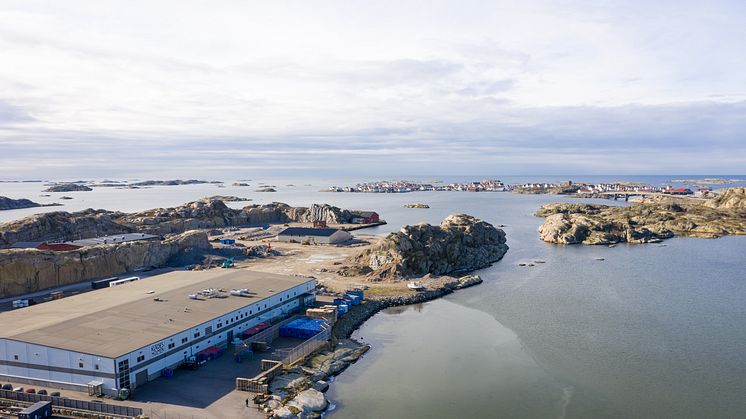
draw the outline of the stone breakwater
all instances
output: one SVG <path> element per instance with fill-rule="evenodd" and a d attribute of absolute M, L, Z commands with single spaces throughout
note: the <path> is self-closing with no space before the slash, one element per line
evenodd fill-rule
<path fill-rule="evenodd" d="M 447 283 L 442 287 L 433 290 L 429 290 L 418 292 L 413 292 L 398 296 L 378 298 L 368 298 L 357 306 L 352 306 L 349 312 L 338 320 L 334 327 L 333 332 L 334 336 L 338 339 L 343 339 L 347 338 L 366 321 L 381 310 L 391 307 L 422 303 L 442 297 L 455 291 L 482 283 L 482 279 L 477 275 L 468 275 Z"/>
<path fill-rule="evenodd" d="M 390 307 L 426 302 L 447 295 L 455 290 L 479 284 L 483 280 L 477 275 L 468 275 L 448 282 L 438 289 L 392 297 L 366 300 L 359 305 L 353 306 L 347 314 L 338 320 L 333 329 L 333 334 L 336 341 L 332 348 L 320 351 L 307 360 L 302 366 L 293 368 L 274 378 L 270 386 L 271 395 L 258 395 L 253 401 L 268 417 L 285 419 L 294 418 L 319 418 L 330 404 L 324 393 L 328 390 L 330 378 L 342 372 L 367 352 L 371 347 L 349 339 L 353 331 L 380 310 Z"/>

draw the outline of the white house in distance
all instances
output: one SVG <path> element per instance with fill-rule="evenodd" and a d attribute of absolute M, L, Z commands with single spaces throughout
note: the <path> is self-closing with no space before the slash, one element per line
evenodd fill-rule
<path fill-rule="evenodd" d="M 300 243 L 307 242 L 314 242 L 320 244 L 337 244 L 346 242 L 352 239 L 352 235 L 348 232 L 343 230 L 332 228 L 316 228 L 294 227 L 289 227 L 282 231 L 277 236 L 277 240 L 284 242 L 296 242 Z"/>

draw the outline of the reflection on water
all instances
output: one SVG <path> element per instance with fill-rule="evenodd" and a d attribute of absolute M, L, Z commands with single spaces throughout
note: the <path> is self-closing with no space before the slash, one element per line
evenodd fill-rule
<path fill-rule="evenodd" d="M 578 200 L 555 196 L 521 196 L 504 193 L 426 192 L 411 194 L 363 194 L 321 193 L 316 190 L 331 182 L 314 182 L 315 187 L 280 188 L 277 194 L 253 193 L 240 188 L 200 185 L 132 190 L 97 188 L 92 192 L 71 193 L 75 200 L 41 211 L 74 210 L 92 207 L 128 211 L 179 204 L 218 193 L 253 198 L 256 203 L 278 201 L 301 206 L 324 202 L 345 208 L 374 209 L 390 224 L 360 233 L 386 233 L 422 221 L 438 223 L 450 213 L 465 212 L 497 225 L 504 224 L 510 250 L 502 261 L 480 272 L 485 283 L 425 304 L 391 309 L 372 318 L 356 335 L 373 344 L 373 350 L 339 377 L 328 393 L 338 408 L 328 416 L 335 418 L 436 418 L 485 417 L 530 418 L 723 418 L 746 417 L 746 275 L 746 237 L 728 237 L 715 240 L 677 239 L 666 241 L 667 246 L 619 245 L 614 248 L 548 245 L 538 239 L 537 229 L 542 220 L 532 215 L 542 203 Z M 43 186 L 39 184 L 2 184 L 0 194 L 18 198 L 36 198 Z M 0 220 L 9 220 L 41 210 L 1 211 Z M 429 204 L 431 209 L 405 209 L 403 205 L 414 201 Z M 547 263 L 521 267 L 517 264 L 538 259 Z M 636 179 L 658 185 L 666 178 Z M 247 203 L 229 203 L 237 208 Z M 281 185 L 290 182 L 266 182 Z"/>
<path fill-rule="evenodd" d="M 397 306 L 388 308 L 382 311 L 386 314 L 391 315 L 397 315 L 402 314 L 408 311 L 422 312 L 424 306 L 424 302 L 405 306 Z"/>

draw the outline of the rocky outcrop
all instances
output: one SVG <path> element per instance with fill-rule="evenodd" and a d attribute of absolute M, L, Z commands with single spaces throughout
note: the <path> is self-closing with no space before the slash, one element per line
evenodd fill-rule
<path fill-rule="evenodd" d="M 296 215 L 293 217 L 295 221 L 311 223 L 317 221 L 323 221 L 329 224 L 340 224 L 349 223 L 352 221 L 353 215 L 350 211 L 341 209 L 337 207 L 326 204 L 314 204 L 307 208 L 300 208 Z"/>
<path fill-rule="evenodd" d="M 73 183 L 67 183 L 63 184 L 58 184 L 50 186 L 48 189 L 43 190 L 43 192 L 65 192 L 88 191 L 93 191 L 90 187 L 81 184 Z"/>
<path fill-rule="evenodd" d="M 59 211 L 33 215 L 19 220 L 0 225 L 0 247 L 7 247 L 14 243 L 24 241 L 67 241 L 107 235 L 133 232 L 134 228 L 122 225 L 114 220 L 122 214 L 110 211 L 89 209 L 84 211 L 71 213 Z"/>
<path fill-rule="evenodd" d="M 53 203 L 55 204 L 47 204 L 43 205 L 27 199 L 14 199 L 2 196 L 0 196 L 0 210 L 8 210 L 29 208 L 47 206 L 60 206 L 61 204 Z"/>
<path fill-rule="evenodd" d="M 723 200 L 706 202 L 697 200 L 669 202 L 647 202 L 625 206 L 611 206 L 592 204 L 557 203 L 544 206 L 535 214 L 546 218 L 539 230 L 540 237 L 543 241 L 560 244 L 611 244 L 623 242 L 632 243 L 654 243 L 677 235 L 706 238 L 713 238 L 733 234 L 742 234 L 746 228 L 746 211 L 738 207 L 741 203 L 739 192 L 723 194 Z"/>
<path fill-rule="evenodd" d="M 412 226 L 404 226 L 399 232 L 390 234 L 355 258 L 354 263 L 359 266 L 370 268 L 370 277 L 380 279 L 394 279 L 407 277 L 422 276 L 427 274 L 440 275 L 456 271 L 464 271 L 481 269 L 501 259 L 508 249 L 504 232 L 488 223 L 464 214 L 449 215 L 438 227 L 423 223 Z"/>
<path fill-rule="evenodd" d="M 8 247 L 13 243 L 21 241 L 66 241 L 120 233 L 139 232 L 160 235 L 178 234 L 189 230 L 219 228 L 246 225 L 259 225 L 294 222 L 325 221 L 329 223 L 339 223 L 350 222 L 351 212 L 327 205 L 313 205 L 309 208 L 301 207 L 292 207 L 283 203 L 274 203 L 259 205 L 249 205 L 241 209 L 231 209 L 220 199 L 212 197 L 170 208 L 160 208 L 134 213 L 124 213 L 90 209 L 75 213 L 57 212 L 36 215 L 12 222 L 0 225 L 0 247 Z"/>
<path fill-rule="evenodd" d="M 254 191 L 256 192 L 277 192 L 276 189 L 269 187 L 265 187 L 267 188 L 261 188 Z"/>
<path fill-rule="evenodd" d="M 177 266 L 195 262 L 211 247 L 205 232 L 191 231 L 160 241 L 137 241 L 111 245 L 101 245 L 81 248 L 77 250 L 60 252 L 31 249 L 18 249 L 0 250 L 0 297 L 6 297 L 74 283 L 91 279 L 115 275 L 146 267 Z"/>
<path fill-rule="evenodd" d="M 239 202 L 252 201 L 252 199 L 243 197 L 234 196 L 218 195 L 213 195 L 215 196 L 206 197 L 202 199 L 202 201 L 206 201 L 208 202 L 213 200 L 217 200 L 225 202 Z"/>
<path fill-rule="evenodd" d="M 420 203 L 416 203 L 414 204 L 405 204 L 404 207 L 405 208 L 426 209 L 431 207 L 430 206 L 426 204 Z"/>
<path fill-rule="evenodd" d="M 705 205 L 712 208 L 728 210 L 735 210 L 746 211 L 746 188 L 729 188 L 718 194 L 712 199 L 706 202 Z"/>

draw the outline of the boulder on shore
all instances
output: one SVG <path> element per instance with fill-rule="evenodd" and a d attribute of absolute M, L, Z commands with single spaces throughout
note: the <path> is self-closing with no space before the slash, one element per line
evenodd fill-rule
<path fill-rule="evenodd" d="M 399 232 L 390 234 L 355 258 L 354 263 L 371 271 L 371 277 L 378 279 L 396 279 L 406 277 L 416 277 L 428 274 L 441 275 L 457 271 L 466 271 L 484 268 L 501 259 L 508 250 L 504 231 L 474 217 L 463 214 L 449 215 L 439 226 L 423 223 L 412 226 L 404 226 Z"/>

